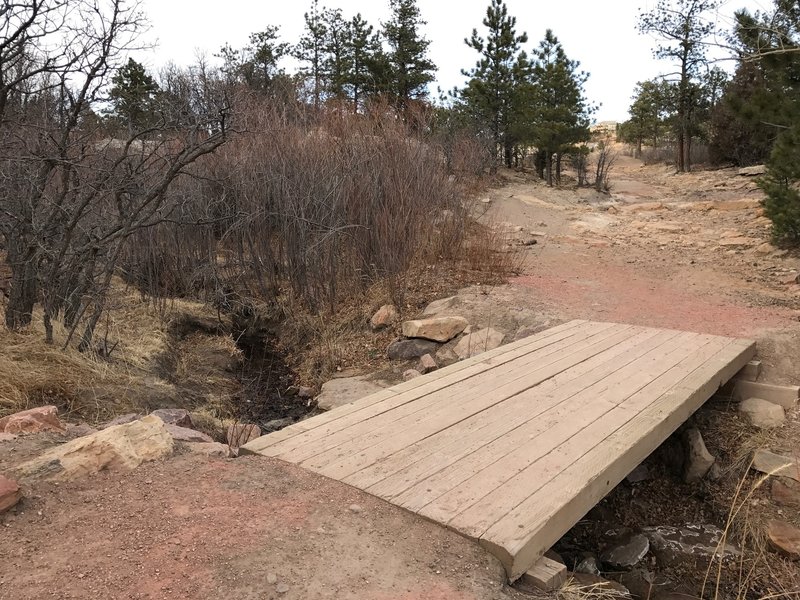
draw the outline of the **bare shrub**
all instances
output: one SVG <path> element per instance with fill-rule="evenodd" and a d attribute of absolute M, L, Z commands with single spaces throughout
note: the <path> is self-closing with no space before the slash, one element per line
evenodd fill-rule
<path fill-rule="evenodd" d="M 595 160 L 595 172 L 594 187 L 597 192 L 608 192 L 611 188 L 609 177 L 610 172 L 616 160 L 617 154 L 610 142 L 600 142 L 597 147 L 597 152 Z"/>

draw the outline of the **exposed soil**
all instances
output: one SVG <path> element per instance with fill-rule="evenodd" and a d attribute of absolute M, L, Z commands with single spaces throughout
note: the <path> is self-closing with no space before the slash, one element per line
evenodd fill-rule
<path fill-rule="evenodd" d="M 145 465 L 130 473 L 107 473 L 68 484 L 30 483 L 20 508 L 0 518 L 0 599 L 42 598 L 317 598 L 424 599 L 521 598 L 523 593 L 505 586 L 501 566 L 477 546 L 454 534 L 349 487 L 273 460 L 253 457 L 227 461 L 180 455 L 168 461 Z M 767 382 L 800 381 L 800 286 L 781 283 L 800 263 L 797 258 L 767 247 L 768 227 L 756 203 L 760 196 L 752 180 L 728 170 L 675 176 L 667 167 L 646 167 L 623 156 L 612 173 L 613 193 L 609 196 L 586 190 L 550 189 L 524 175 L 506 172 L 507 184 L 492 190 L 489 218 L 522 230 L 513 235 L 537 239 L 536 245 L 513 244 L 512 250 L 528 256 L 522 274 L 500 286 L 474 285 L 459 294 L 472 323 L 495 326 L 512 335 L 516 326 L 554 324 L 568 319 L 587 318 L 756 338 Z M 723 464 L 723 478 L 694 487 L 683 485 L 659 457 L 652 457 L 654 476 L 649 482 L 621 485 L 561 542 L 564 551 L 601 550 L 605 528 L 707 522 L 724 525 L 727 506 L 744 467 L 741 456 L 759 440 L 775 448 L 793 448 L 800 427 L 793 413 L 788 426 L 765 438 L 741 425 L 728 405 L 715 403 L 694 418 Z M 348 332 L 326 366 L 347 369 L 353 364 L 382 365 L 380 354 L 391 334 L 364 334 L 360 339 Z M 56 436 L 37 436 L 0 444 L 0 471 L 58 441 Z M 754 596 L 776 590 L 768 578 L 779 577 L 791 584 L 795 566 L 769 553 L 769 569 L 760 568 L 749 588 Z M 695 593 L 701 574 L 647 564 L 668 580 L 672 590 Z M 763 488 L 751 498 L 758 508 L 754 529 L 773 515 L 797 521 L 800 515 L 780 514 Z M 413 294 L 402 311 L 409 314 L 423 305 Z M 724 594 L 737 592 L 734 575 L 724 581 Z M 284 386 L 291 376 L 276 368 L 277 385 Z M 184 369 L 184 380 L 199 372 L 196 365 Z M 263 418 L 292 408 L 279 406 Z M 482 281 L 461 278 L 463 285 Z"/>

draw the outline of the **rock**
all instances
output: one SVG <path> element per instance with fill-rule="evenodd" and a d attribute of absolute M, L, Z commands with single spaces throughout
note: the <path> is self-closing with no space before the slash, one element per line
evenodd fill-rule
<path fill-rule="evenodd" d="M 210 436 L 201 432 L 187 428 L 178 426 L 173 424 L 165 423 L 165 427 L 174 440 L 178 442 L 195 443 L 193 442 L 210 443 L 214 441 Z"/>
<path fill-rule="evenodd" d="M 574 569 L 575 573 L 599 576 L 600 574 L 600 565 L 597 557 L 593 555 L 590 555 L 583 558 L 576 564 Z"/>
<path fill-rule="evenodd" d="M 496 348 L 502 345 L 505 335 L 502 333 L 491 328 L 486 328 L 462 337 L 454 349 L 455 354 L 462 359 L 468 358 Z"/>
<path fill-rule="evenodd" d="M 755 249 L 755 253 L 762 255 L 768 255 L 775 251 L 776 249 L 772 244 L 768 243 L 764 243 L 760 245 Z"/>
<path fill-rule="evenodd" d="M 135 421 L 141 419 L 143 415 L 136 413 L 129 413 L 117 417 L 105 423 L 99 427 L 100 430 L 119 425 L 127 424 Z"/>
<path fill-rule="evenodd" d="M 182 446 L 191 453 L 214 458 L 231 458 L 231 449 L 228 445 L 216 442 L 196 442 L 194 443 L 187 443 Z"/>
<path fill-rule="evenodd" d="M 381 391 L 384 387 L 377 383 L 369 380 L 363 376 L 334 379 L 323 384 L 321 392 L 317 399 L 317 407 L 321 410 L 330 410 L 350 403 L 377 392 Z"/>
<path fill-rule="evenodd" d="M 17 482 L 2 475 L 0 475 L 0 515 L 15 506 L 22 499 L 22 493 Z"/>
<path fill-rule="evenodd" d="M 403 380 L 405 381 L 409 381 L 416 378 L 421 376 L 422 374 L 418 371 L 413 369 L 409 369 L 403 372 Z"/>
<path fill-rule="evenodd" d="M 18 436 L 14 434 L 4 433 L 0 433 L 0 443 L 13 441 L 17 439 L 19 437 Z"/>
<path fill-rule="evenodd" d="M 226 433 L 226 440 L 228 445 L 233 448 L 237 448 L 261 436 L 262 434 L 259 425 L 251 424 L 236 423 L 229 426 Z"/>
<path fill-rule="evenodd" d="M 795 284 L 800 283 L 800 275 L 796 272 L 791 272 L 780 277 L 780 283 L 787 285 L 791 285 Z"/>
<path fill-rule="evenodd" d="M 457 362 L 458 362 L 459 358 L 455 353 L 450 347 L 441 347 L 436 353 L 435 358 L 437 362 L 440 366 L 448 366 Z"/>
<path fill-rule="evenodd" d="M 489 197 L 481 199 L 481 203 L 486 204 L 490 204 L 492 201 Z"/>
<path fill-rule="evenodd" d="M 626 477 L 626 481 L 631 484 L 643 482 L 652 479 L 648 466 L 644 464 L 640 464 Z"/>
<path fill-rule="evenodd" d="M 779 505 L 796 508 L 800 508 L 800 484 L 789 479 L 782 480 L 777 478 L 772 484 L 771 493 L 772 491 L 772 499 Z"/>
<path fill-rule="evenodd" d="M 800 482 L 800 463 L 796 460 L 792 458 L 779 455 L 762 449 L 755 452 L 752 464 L 752 468 L 758 471 L 766 474 L 790 478 L 796 481 Z"/>
<path fill-rule="evenodd" d="M 619 583 L 607 580 L 598 575 L 578 572 L 569 573 L 570 577 L 577 585 L 588 593 L 586 595 L 576 594 L 577 598 L 596 598 L 599 600 L 603 598 L 612 598 L 620 600 L 630 599 L 632 597 L 628 588 Z"/>
<path fill-rule="evenodd" d="M 438 344 L 432 341 L 420 339 L 408 339 L 406 340 L 399 340 L 394 342 L 388 347 L 387 352 L 388 358 L 392 360 L 405 360 L 416 359 L 426 354 L 435 353 L 438 348 Z"/>
<path fill-rule="evenodd" d="M 525 338 L 535 335 L 543 331 L 547 328 L 547 325 L 530 325 L 528 326 L 524 326 L 518 329 L 514 336 L 514 341 L 518 341 Z"/>
<path fill-rule="evenodd" d="M 423 312 L 423 315 L 427 316 L 439 314 L 439 313 L 450 310 L 456 307 L 460 302 L 459 298 L 456 296 L 449 297 L 434 301 L 429 304 L 428 305 Z"/>
<path fill-rule="evenodd" d="M 192 428 L 193 424 L 189 412 L 183 409 L 159 409 L 151 412 L 150 414 L 159 418 L 166 424 L 171 425 L 175 425 L 179 427 Z"/>
<path fill-rule="evenodd" d="M 644 535 L 640 534 L 626 536 L 620 541 L 612 545 L 604 551 L 601 557 L 603 563 L 607 564 L 611 569 L 629 569 L 639 564 L 649 551 L 650 546 L 648 538 Z"/>
<path fill-rule="evenodd" d="M 429 353 L 421 357 L 418 367 L 418 371 L 424 374 L 434 371 L 438 369 L 438 365 L 435 359 Z"/>
<path fill-rule="evenodd" d="M 738 174 L 740 176 L 745 176 L 750 177 L 763 175 L 767 172 L 766 165 L 756 165 L 754 166 L 744 167 L 739 169 Z"/>
<path fill-rule="evenodd" d="M 389 327 L 395 324 L 400 318 L 399 312 L 396 306 L 389 304 L 387 304 L 378 309 L 378 310 L 372 317 L 370 321 L 370 325 L 373 331 L 378 331 Z"/>
<path fill-rule="evenodd" d="M 402 325 L 402 335 L 408 338 L 420 338 L 434 341 L 444 343 L 452 339 L 462 332 L 469 324 L 466 319 L 456 316 L 452 317 L 438 317 L 425 319 L 405 321 Z"/>
<path fill-rule="evenodd" d="M 0 419 L 0 433 L 17 434 L 28 434 L 46 432 L 50 432 L 65 433 L 65 428 L 58 418 L 58 409 L 54 406 L 43 406 L 15 413 Z"/>
<path fill-rule="evenodd" d="M 363 512 L 363 507 L 357 504 L 351 504 L 348 508 L 349 511 L 355 514 L 359 514 L 359 513 Z"/>
<path fill-rule="evenodd" d="M 267 583 L 271 585 L 273 585 L 277 583 L 277 575 L 273 573 L 268 573 L 267 576 Z"/>
<path fill-rule="evenodd" d="M 700 568 L 705 568 L 716 556 L 727 560 L 741 555 L 740 551 L 730 543 L 721 544 L 725 532 L 712 525 L 687 525 L 681 528 L 664 526 L 643 528 L 642 532 L 649 540 L 651 549 L 662 566 L 673 567 L 689 562 Z"/>
<path fill-rule="evenodd" d="M 685 457 L 683 478 L 686 483 L 694 483 L 703 479 L 709 471 L 715 462 L 715 458 L 710 454 L 706 447 L 699 429 L 691 428 L 685 431 L 683 435 L 683 440 L 685 448 Z"/>
<path fill-rule="evenodd" d="M 299 398 L 308 399 L 313 398 L 315 393 L 314 389 L 310 387 L 306 386 L 299 386 L 297 394 Z"/>
<path fill-rule="evenodd" d="M 264 426 L 263 433 L 268 433 L 280 430 L 293 424 L 295 420 L 287 416 L 287 418 L 277 419 L 271 420 L 265 423 L 264 422 Z"/>
<path fill-rule="evenodd" d="M 142 462 L 156 460 L 172 454 L 174 446 L 173 439 L 163 421 L 157 417 L 150 415 L 130 423 L 107 428 L 94 434 L 76 439 L 51 449 L 40 456 L 17 467 L 15 471 L 25 477 L 39 477 L 51 479 L 66 480 L 95 473 L 103 470 L 132 469 L 138 467 Z"/>
<path fill-rule="evenodd" d="M 85 423 L 81 423 L 79 424 L 67 424 L 65 433 L 68 438 L 73 439 L 90 435 L 99 431 Z"/>
<path fill-rule="evenodd" d="M 288 593 L 290 589 L 288 585 L 284 583 L 278 583 L 276 587 L 276 592 L 279 594 L 284 594 Z"/>
<path fill-rule="evenodd" d="M 768 429 L 780 426 L 785 422 L 786 418 L 784 408 L 781 406 L 759 398 L 751 398 L 740 402 L 737 410 L 750 425 L 763 429 Z"/>
<path fill-rule="evenodd" d="M 794 560 L 800 559 L 800 530 L 788 522 L 777 520 L 769 521 L 767 534 L 771 545 L 778 552 Z"/>

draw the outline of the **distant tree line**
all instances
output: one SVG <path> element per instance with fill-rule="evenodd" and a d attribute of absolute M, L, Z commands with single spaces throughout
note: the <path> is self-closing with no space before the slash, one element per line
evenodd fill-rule
<path fill-rule="evenodd" d="M 722 3 L 717 0 L 660 0 L 652 10 L 640 15 L 639 25 L 642 32 L 654 35 L 660 41 L 653 53 L 676 67 L 674 74 L 639 83 L 634 93 L 629 120 L 619 126 L 618 137 L 633 146 L 635 154 L 641 155 L 643 146 L 675 145 L 675 163 L 679 171 L 689 171 L 693 164 L 693 144 L 706 144 L 709 151 L 708 160 L 713 163 L 743 166 L 766 163 L 769 172 L 759 181 L 766 194 L 766 214 L 773 220 L 775 241 L 791 244 L 800 244 L 800 193 L 797 188 L 800 177 L 800 4 L 791 0 L 775 0 L 770 9 L 752 13 L 746 10 L 736 11 L 733 31 L 720 31 L 715 24 L 716 11 Z M 707 48 L 720 44 L 721 38 L 737 63 L 733 74 L 729 75 L 707 59 Z"/>

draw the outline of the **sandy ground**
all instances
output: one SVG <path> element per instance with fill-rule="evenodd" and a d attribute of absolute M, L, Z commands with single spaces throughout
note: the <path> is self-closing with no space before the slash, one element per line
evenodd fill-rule
<path fill-rule="evenodd" d="M 0 600 L 25 598 L 200 598 L 520 599 L 524 595 L 505 586 L 501 566 L 470 541 L 337 482 L 329 481 L 285 464 L 252 456 L 230 462 L 183 455 L 162 463 L 147 464 L 132 473 L 109 473 L 67 484 L 37 483 L 26 486 L 26 498 L 17 511 L 0 517 Z M 705 209 L 703 202 L 760 198 L 751 180 L 738 177 L 732 171 L 674 176 L 667 167 L 643 167 L 632 159 L 621 158 L 613 175 L 615 191 L 609 196 L 585 190 L 549 190 L 540 183 L 508 173 L 508 183 L 489 192 L 493 202 L 489 218 L 523 229 L 520 235 L 535 235 L 538 243 L 520 250 L 528 255 L 524 271 L 506 286 L 465 292 L 484 299 L 484 306 L 496 307 L 497 321 L 509 318 L 501 315 L 525 314 L 525 321 L 557 322 L 579 317 L 757 338 L 768 381 L 795 381 L 800 378 L 799 287 L 784 284 L 785 275 L 800 262 L 761 245 L 768 240 L 768 226 L 757 207 L 736 210 Z M 0 468 L 34 455 L 53 440 L 32 438 L 0 444 Z M 494 308 L 482 316 L 490 324 Z M 741 243 L 719 243 L 741 237 Z"/>

